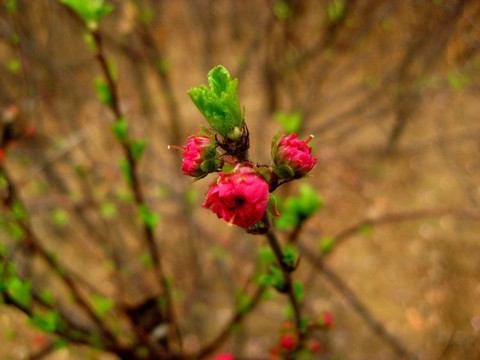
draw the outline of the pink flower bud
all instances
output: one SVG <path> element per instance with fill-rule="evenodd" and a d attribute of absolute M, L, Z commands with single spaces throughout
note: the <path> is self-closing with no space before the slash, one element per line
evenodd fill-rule
<path fill-rule="evenodd" d="M 321 343 L 319 341 L 313 340 L 315 341 L 312 341 L 310 348 L 313 353 L 319 353 L 322 349 Z"/>
<path fill-rule="evenodd" d="M 318 158 L 313 158 L 311 154 L 312 149 L 308 146 L 308 142 L 314 137 L 310 136 L 308 140 L 302 141 L 298 140 L 296 134 L 293 133 L 288 136 L 282 135 L 277 141 L 272 144 L 272 155 L 275 164 L 273 168 L 275 173 L 278 177 L 283 179 L 292 178 L 299 178 L 305 176 L 313 167 L 315 165 Z"/>
<path fill-rule="evenodd" d="M 274 347 L 270 349 L 270 354 L 273 356 L 277 355 L 281 352 L 280 351 L 278 347 Z"/>
<path fill-rule="evenodd" d="M 218 218 L 222 218 L 226 221 L 242 227 L 248 227 L 252 226 L 261 220 L 267 208 L 269 197 L 269 192 L 268 185 L 264 179 L 257 175 L 256 171 L 250 167 L 238 164 L 232 172 L 226 173 L 220 172 L 218 179 L 210 184 L 210 189 L 207 194 L 205 203 L 201 205 L 217 214 Z"/>
<path fill-rule="evenodd" d="M 326 328 L 331 327 L 333 324 L 333 318 L 330 312 L 326 311 L 323 314 L 323 323 Z"/>
<path fill-rule="evenodd" d="M 220 353 L 215 356 L 215 360 L 235 360 L 233 354 L 229 353 Z"/>
<path fill-rule="evenodd" d="M 293 348 L 295 344 L 295 340 L 292 336 L 288 335 L 283 335 L 280 341 L 282 348 L 289 350 Z"/>
<path fill-rule="evenodd" d="M 210 137 L 202 134 L 200 135 L 195 135 L 189 136 L 187 145 L 182 147 L 184 151 L 182 168 L 183 174 L 194 177 L 198 177 L 217 170 L 220 164 L 220 160 L 218 158 L 218 154 L 215 148 L 215 144 L 213 144 Z M 197 129 L 196 131 L 200 133 Z"/>

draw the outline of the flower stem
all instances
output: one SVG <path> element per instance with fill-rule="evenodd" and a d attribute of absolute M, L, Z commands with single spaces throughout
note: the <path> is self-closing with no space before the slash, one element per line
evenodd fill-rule
<path fill-rule="evenodd" d="M 303 331 L 301 329 L 301 323 L 302 321 L 300 305 L 293 289 L 293 284 L 291 276 L 291 273 L 294 269 L 287 265 L 284 260 L 284 256 L 279 239 L 274 227 L 269 218 L 268 214 L 264 214 L 263 220 L 268 230 L 266 234 L 269 244 L 273 251 L 283 274 L 284 288 L 285 292 L 288 297 L 294 312 L 294 320 L 299 340 L 296 347 L 292 352 L 300 348 L 304 335 Z"/>

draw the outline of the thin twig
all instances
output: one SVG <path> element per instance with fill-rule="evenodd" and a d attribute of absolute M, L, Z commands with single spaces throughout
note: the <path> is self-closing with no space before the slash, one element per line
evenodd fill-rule
<path fill-rule="evenodd" d="M 364 226 L 375 226 L 406 221 L 419 220 L 425 218 L 432 218 L 451 215 L 453 216 L 462 217 L 473 219 L 480 219 L 480 211 L 473 209 L 463 208 L 457 209 L 448 208 L 444 209 L 425 209 L 403 212 L 386 214 L 376 217 L 366 218 L 342 230 L 334 237 L 335 245 L 338 245 L 359 232 Z"/>
<path fill-rule="evenodd" d="M 284 283 L 284 289 L 288 297 L 293 309 L 296 329 L 299 337 L 299 341 L 296 348 L 300 347 L 304 337 L 304 333 L 301 329 L 302 321 L 300 305 L 294 291 L 291 276 L 291 272 L 295 269 L 289 267 L 285 262 L 283 252 L 275 229 L 269 218 L 268 212 L 266 213 L 263 219 L 262 219 L 269 230 L 266 234 L 269 243 L 274 253 L 278 263 L 282 271 Z"/>
<path fill-rule="evenodd" d="M 297 242 L 297 246 L 301 254 L 320 272 L 321 272 L 331 285 L 344 296 L 345 299 L 350 305 L 363 319 L 370 328 L 395 351 L 395 352 L 399 357 L 416 360 L 418 357 L 405 348 L 393 335 L 389 333 L 382 323 L 375 318 L 366 305 L 364 305 L 358 297 L 335 272 L 326 265 L 321 257 L 315 255 L 305 246 L 301 242 Z"/>
<path fill-rule="evenodd" d="M 211 354 L 223 344 L 229 337 L 232 333 L 236 325 L 240 324 L 247 314 L 251 312 L 261 300 L 262 296 L 267 288 L 266 286 L 259 286 L 256 290 L 250 301 L 247 306 L 237 310 L 237 311 L 219 333 L 216 337 L 201 349 L 200 348 L 199 352 L 195 355 L 190 358 L 201 360 L 202 359 Z"/>

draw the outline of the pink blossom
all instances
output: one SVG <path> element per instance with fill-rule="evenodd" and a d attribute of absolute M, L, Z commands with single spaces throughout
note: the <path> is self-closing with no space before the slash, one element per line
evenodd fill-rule
<path fill-rule="evenodd" d="M 256 172 L 253 168 L 245 166 L 241 167 L 239 163 L 232 172 L 227 173 L 220 172 L 218 179 L 210 184 L 210 189 L 206 196 L 206 201 L 202 206 L 217 214 L 218 218 L 222 218 L 226 221 L 242 227 L 250 227 L 260 221 L 266 211 L 269 198 L 269 190 L 268 185 L 264 179 L 258 176 Z"/>
<path fill-rule="evenodd" d="M 217 170 L 214 168 L 210 171 L 202 169 L 202 164 L 206 160 L 214 166 L 216 151 L 209 136 L 203 135 L 195 135 L 189 136 L 187 145 L 182 147 L 185 151 L 183 153 L 183 161 L 182 168 L 183 174 L 194 177 L 198 177 L 207 173 Z M 197 129 L 196 131 L 200 133 Z"/>
<path fill-rule="evenodd" d="M 313 167 L 315 165 L 318 158 L 313 158 L 311 154 L 311 147 L 308 146 L 308 142 L 314 137 L 310 136 L 307 140 L 303 141 L 297 140 L 297 134 L 293 133 L 288 136 L 282 135 L 277 142 L 273 144 L 273 155 L 275 164 L 274 169 L 275 173 L 281 178 L 299 178 L 305 176 Z"/>
<path fill-rule="evenodd" d="M 230 353 L 220 353 L 215 356 L 215 360 L 235 360 L 234 356 Z"/>

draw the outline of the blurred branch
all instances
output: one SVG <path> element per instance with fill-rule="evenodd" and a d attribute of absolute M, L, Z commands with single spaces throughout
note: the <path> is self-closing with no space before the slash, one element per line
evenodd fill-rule
<path fill-rule="evenodd" d="M 451 209 L 426 209 L 411 211 L 396 213 L 385 214 L 380 216 L 367 218 L 360 221 L 342 230 L 336 235 L 333 238 L 335 245 L 334 249 L 341 243 L 345 241 L 350 237 L 357 234 L 360 230 L 366 226 L 375 226 L 406 221 L 419 220 L 425 218 L 432 218 L 450 215 L 463 218 L 480 219 L 480 211 L 473 209 Z"/>
<path fill-rule="evenodd" d="M 170 286 L 164 273 L 159 251 L 155 239 L 154 232 L 154 228 L 150 226 L 143 221 L 143 230 L 145 238 L 154 267 L 157 280 L 167 300 L 166 309 L 167 313 L 166 318 L 173 325 L 180 348 L 182 344 L 180 332 L 173 307 L 173 298 L 171 293 Z M 110 108 L 115 115 L 117 121 L 120 121 L 123 117 L 118 98 L 118 92 L 116 84 L 109 69 L 107 61 L 104 52 L 102 38 L 100 32 L 96 31 L 92 33 L 97 49 L 96 58 L 102 71 L 103 75 L 107 82 L 111 93 L 112 99 Z M 138 207 L 146 206 L 143 190 L 138 175 L 137 163 L 134 158 L 132 150 L 128 141 L 122 141 L 121 145 L 130 168 L 131 180 L 130 185 L 135 198 L 135 202 Z"/>
<path fill-rule="evenodd" d="M 418 360 L 417 356 L 411 353 L 391 334 L 387 330 L 381 322 L 376 319 L 368 308 L 361 301 L 358 297 L 335 272 L 324 263 L 322 257 L 314 255 L 312 251 L 305 246 L 302 242 L 298 242 L 297 246 L 301 253 L 326 279 L 337 291 L 341 293 L 344 298 L 350 305 L 362 318 L 365 322 L 372 330 L 375 333 L 391 347 L 398 356 L 409 359 Z"/>
<path fill-rule="evenodd" d="M 27 221 L 25 219 L 19 220 L 19 224 L 24 232 L 25 234 L 25 243 L 33 249 L 42 258 L 69 289 L 74 296 L 75 300 L 80 306 L 97 325 L 105 339 L 110 342 L 115 342 L 115 338 L 97 314 L 92 309 L 71 276 L 41 244 L 34 233 Z M 2 173 L 5 179 L 8 188 L 8 192 L 6 196 L 3 200 L 3 204 L 7 209 L 11 210 L 11 206 L 16 202 L 20 203 L 22 207 L 23 204 L 19 197 L 15 186 L 4 167 L 0 167 L 0 173 Z"/>
<path fill-rule="evenodd" d="M 215 338 L 206 345 L 200 349 L 198 353 L 191 357 L 193 359 L 202 359 L 210 355 L 222 345 L 229 337 L 232 333 L 236 326 L 239 325 L 246 316 L 249 313 L 257 306 L 261 299 L 264 293 L 267 288 L 266 286 L 259 286 L 250 300 L 247 307 L 243 307 L 238 309 L 227 324 L 223 328 Z M 188 355 L 187 358 L 190 358 Z"/>

